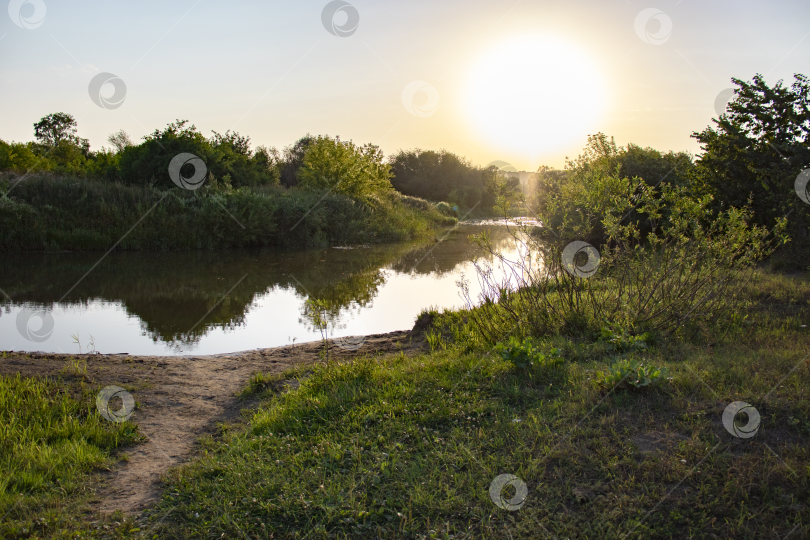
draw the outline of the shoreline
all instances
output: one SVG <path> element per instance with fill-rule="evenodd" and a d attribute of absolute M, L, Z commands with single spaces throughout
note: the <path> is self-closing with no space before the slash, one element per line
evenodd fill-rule
<path fill-rule="evenodd" d="M 137 404 L 131 418 L 145 438 L 140 444 L 119 449 L 112 458 L 117 461 L 109 470 L 100 472 L 92 503 L 93 508 L 106 514 L 119 510 L 131 513 L 141 512 L 159 499 L 163 489 L 161 478 L 168 469 L 192 458 L 198 450 L 200 437 L 216 435 L 221 424 L 239 421 L 243 409 L 255 408 L 259 399 L 239 397 L 238 393 L 245 388 L 254 372 L 277 377 L 289 369 L 321 363 L 322 340 L 285 346 L 212 355 L 194 355 L 150 356 L 122 354 L 75 354 L 1 351 L 0 375 L 41 376 L 60 378 L 69 390 L 71 386 L 88 384 L 100 388 L 111 385 L 120 386 L 132 395 Z M 330 361 L 346 361 L 361 356 L 397 353 L 413 354 L 423 349 L 425 342 L 418 325 L 412 330 L 369 335 L 342 347 L 334 340 L 329 340 Z M 281 386 L 297 388 L 298 380 L 282 380 Z M 83 361 L 77 369 L 75 360 Z"/>

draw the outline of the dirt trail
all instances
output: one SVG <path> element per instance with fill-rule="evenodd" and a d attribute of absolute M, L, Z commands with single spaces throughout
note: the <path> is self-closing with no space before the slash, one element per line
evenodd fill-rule
<path fill-rule="evenodd" d="M 315 363 L 320 360 L 321 341 L 290 346 L 211 356 L 134 356 L 112 355 L 70 355 L 39 353 L 12 353 L 0 361 L 0 374 L 10 374 L 59 376 L 69 357 L 87 359 L 87 379 L 101 386 L 116 385 L 129 389 L 139 406 L 131 418 L 147 438 L 146 442 L 122 450 L 128 455 L 128 460 L 119 462 L 104 478 L 97 490 L 97 504 L 100 511 L 111 512 L 119 509 L 129 513 L 142 511 L 159 497 L 161 489 L 160 477 L 171 467 L 192 457 L 199 437 L 207 433 L 215 433 L 217 424 L 238 418 L 241 410 L 252 404 L 236 397 L 236 393 L 245 387 L 251 374 L 257 372 L 276 374 L 296 365 Z M 421 345 L 411 341 L 411 332 L 402 331 L 365 337 L 361 347 L 355 350 L 330 345 L 331 358 L 345 359 L 362 355 L 414 350 Z"/>

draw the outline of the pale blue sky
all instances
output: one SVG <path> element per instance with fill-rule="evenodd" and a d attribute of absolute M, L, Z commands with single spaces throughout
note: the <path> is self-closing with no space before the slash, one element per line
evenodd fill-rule
<path fill-rule="evenodd" d="M 759 71 L 771 83 L 780 78 L 790 81 L 794 72 L 810 73 L 810 3 L 803 1 L 750 2 L 675 0 L 652 2 L 605 0 L 584 2 L 398 1 L 351 0 L 361 19 L 357 31 L 347 37 L 333 36 L 320 23 L 325 1 L 272 2 L 189 0 L 174 2 L 62 1 L 42 0 L 47 10 L 42 24 L 32 30 L 16 26 L 8 12 L 0 13 L 0 97 L 2 104 L 0 139 L 31 140 L 34 122 L 49 112 L 67 111 L 79 119 L 79 131 L 95 149 L 106 143 L 107 134 L 123 128 L 136 139 L 177 118 L 187 118 L 206 134 L 234 128 L 257 143 L 281 148 L 307 132 L 379 144 L 387 154 L 402 148 L 448 149 L 482 165 L 499 158 L 527 171 L 543 164 L 561 167 L 565 156 L 577 155 L 590 132 L 603 131 L 621 143 L 632 142 L 665 150 L 698 150 L 690 134 L 711 122 L 715 98 L 733 76 L 748 80 Z M 126 82 L 127 92 L 123 106 L 109 111 L 94 105 L 88 93 L 89 80 L 99 72 L 111 72 Z M 656 7 L 673 25 L 662 44 L 645 43 L 633 27 L 639 12 Z M 411 114 L 403 103 L 402 90 L 415 79 L 432 85 L 439 104 L 422 116 Z M 528 44 L 526 57 L 497 58 Z M 644 28 L 654 37 L 660 28 L 654 19 Z M 480 85 L 487 65 L 492 73 L 492 84 Z M 34 6 L 23 5 L 23 18 L 33 16 Z M 574 74 L 559 65 L 570 65 L 576 59 Z M 419 93 L 417 106 L 428 97 Z"/>

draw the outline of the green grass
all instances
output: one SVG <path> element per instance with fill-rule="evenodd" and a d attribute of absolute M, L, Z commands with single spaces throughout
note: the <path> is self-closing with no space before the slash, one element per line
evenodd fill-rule
<path fill-rule="evenodd" d="M 756 280 L 743 286 L 747 310 L 722 326 L 723 334 L 647 340 L 644 349 L 613 340 L 548 336 L 535 339 L 536 352 L 559 354 L 563 362 L 534 362 L 522 370 L 505 355 L 477 347 L 461 312 L 433 313 L 431 353 L 361 358 L 349 363 L 303 367 L 275 376 L 256 374 L 247 382 L 242 397 L 259 398 L 260 409 L 243 424 L 224 426 L 220 436 L 203 438 L 198 458 L 169 472 L 163 498 L 137 525 L 127 516 L 97 519 L 84 514 L 94 468 L 101 466 L 116 447 L 136 437 L 131 424 L 108 424 L 95 413 L 89 388 L 70 398 L 63 380 L 0 378 L 0 465 L 4 484 L 0 537 L 197 538 L 455 538 L 645 538 L 804 538 L 810 530 L 810 401 L 808 397 L 810 337 L 810 274 L 785 276 L 760 271 Z M 639 389 L 625 384 L 614 390 L 600 386 L 599 373 L 619 359 L 667 368 L 669 377 Z M 720 422 L 723 409 L 732 401 L 745 401 L 757 408 L 763 418 L 759 433 L 750 440 L 733 438 Z M 514 474 L 529 487 L 524 506 L 513 512 L 499 509 L 488 496 L 491 482 L 500 474 Z"/>
<path fill-rule="evenodd" d="M 155 524 L 148 534 L 161 538 L 355 538 L 730 538 L 803 537 L 810 525 L 810 407 L 807 364 L 800 363 L 810 352 L 809 314 L 810 282 L 807 277 L 764 276 L 759 287 L 748 291 L 757 304 L 750 317 L 731 327 L 724 338 L 710 346 L 705 340 L 669 339 L 641 351 L 621 352 L 613 344 L 554 337 L 542 339 L 542 347 L 561 349 L 565 363 L 518 369 L 495 353 L 471 351 L 451 342 L 426 355 L 370 358 L 283 376 L 302 380 L 299 389 L 276 394 L 278 379 L 254 378 L 249 390 L 266 399 L 246 430 L 228 433 L 220 440 L 208 440 L 198 460 L 172 471 L 166 496 L 151 514 Z M 604 390 L 596 383 L 597 372 L 619 357 L 668 368 L 671 379 L 640 389 Z M 747 440 L 733 438 L 719 422 L 724 407 L 734 401 L 748 401 L 760 411 L 763 422 L 757 437 Z M 525 505 L 516 512 L 501 510 L 491 502 L 487 489 L 494 478 L 503 473 L 515 474 L 529 486 Z M 666 437 L 670 442 L 651 452 L 642 452 L 649 437 Z"/>
<path fill-rule="evenodd" d="M 71 536 L 71 531 L 86 527 L 78 521 L 81 512 L 76 507 L 88 498 L 88 474 L 108 463 L 111 452 L 122 445 L 133 443 L 137 438 L 136 427 L 130 423 L 115 424 L 107 421 L 96 411 L 95 396 L 98 389 L 78 388 L 76 397 L 67 391 L 65 382 L 38 378 L 24 378 L 17 376 L 0 376 L 0 537 L 6 538 L 60 535 Z"/>
<path fill-rule="evenodd" d="M 410 198 L 393 193 L 367 206 L 340 194 L 273 187 L 249 188 L 228 191 L 202 189 L 196 192 L 173 189 L 166 191 L 151 187 L 131 186 L 104 181 L 39 174 L 26 178 L 11 189 L 7 180 L 0 181 L 0 203 L 0 251 L 79 250 L 107 250 L 121 240 L 118 249 L 139 250 L 217 249 L 272 246 L 299 247 L 406 241 L 430 236 L 438 226 L 453 225 L 457 220 L 441 214 L 433 204 L 418 205 Z"/>

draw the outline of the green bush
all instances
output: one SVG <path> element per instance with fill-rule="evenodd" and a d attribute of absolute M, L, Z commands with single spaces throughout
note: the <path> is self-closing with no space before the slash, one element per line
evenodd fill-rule
<path fill-rule="evenodd" d="M 255 188 L 229 189 L 209 183 L 193 193 L 177 188 L 166 191 L 146 186 L 134 186 L 98 180 L 42 174 L 11 180 L 0 180 L 0 251 L 81 250 L 106 250 L 123 238 L 117 248 L 124 250 L 168 250 L 213 249 L 272 246 L 307 247 L 404 241 L 430 236 L 435 226 L 456 222 L 451 218 L 443 216 L 428 202 L 428 211 L 421 211 L 403 202 L 394 194 L 374 200 L 374 210 L 342 194 L 267 186 Z"/>
<path fill-rule="evenodd" d="M 238 188 L 246 186 L 273 185 L 279 183 L 279 159 L 276 150 L 260 147 L 251 151 L 249 138 L 229 131 L 224 134 L 215 133 L 210 139 L 206 139 L 196 128 L 185 120 L 178 120 L 162 130 L 156 130 L 151 134 L 144 137 L 144 142 L 139 145 L 128 146 L 120 152 L 119 164 L 121 181 L 133 185 L 153 185 L 165 188 L 174 186 L 168 174 L 168 166 L 176 155 L 184 152 L 196 155 L 204 162 L 210 175 L 227 186 Z M 190 176 L 194 172 L 182 170 L 184 176 Z"/>
<path fill-rule="evenodd" d="M 314 189 L 327 190 L 346 195 L 358 200 L 365 201 L 382 196 L 392 190 L 390 179 L 390 165 L 383 163 L 382 151 L 376 145 L 355 146 L 351 141 L 342 141 L 338 138 L 331 138 L 327 136 L 318 136 L 308 147 L 298 174 L 298 187 L 305 189 Z"/>
<path fill-rule="evenodd" d="M 784 238 L 784 221 L 772 230 L 753 224 L 751 210 L 731 208 L 714 215 L 709 208 L 710 197 L 693 198 L 686 188 L 662 184 L 657 190 L 638 179 L 627 179 L 615 175 L 599 178 L 593 189 L 587 191 L 587 205 L 563 211 L 557 226 L 537 227 L 527 222 L 509 228 L 517 243 L 523 247 L 518 258 L 502 253 L 485 234 L 474 237 L 491 259 L 477 262 L 479 279 L 483 284 L 483 303 L 470 297 L 466 284 L 463 290 L 472 317 L 487 342 L 496 343 L 506 335 L 537 336 L 553 333 L 588 336 L 599 331 L 605 318 L 625 328 L 662 335 L 709 327 L 727 318 L 739 305 L 739 286 L 757 262 L 768 256 Z M 603 245 L 591 246 L 586 250 L 595 265 L 586 273 L 581 273 L 582 263 L 565 250 L 575 242 L 584 240 L 597 222 L 607 238 Z M 624 219 L 632 211 L 647 219 L 642 225 Z M 494 271 L 495 264 L 508 270 L 504 278 Z"/>
<path fill-rule="evenodd" d="M 457 213 L 448 203 L 444 202 L 440 202 L 436 204 L 436 209 L 443 215 L 451 217 L 457 217 Z"/>

